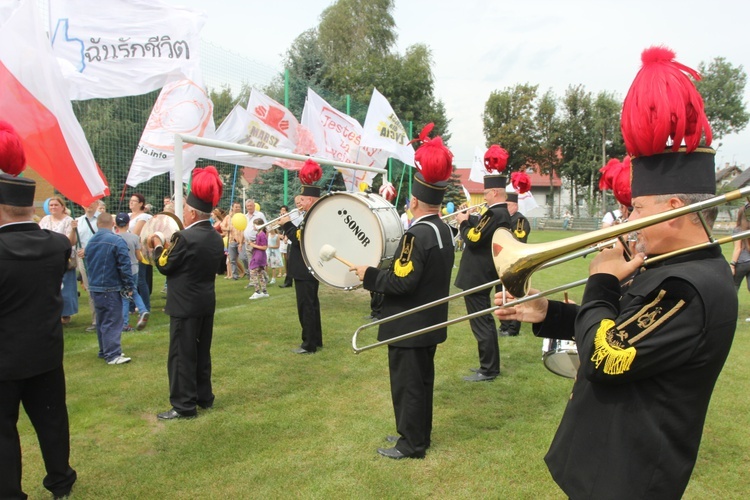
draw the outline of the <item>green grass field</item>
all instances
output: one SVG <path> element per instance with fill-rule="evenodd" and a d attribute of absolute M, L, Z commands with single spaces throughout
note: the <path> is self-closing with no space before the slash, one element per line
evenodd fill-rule
<path fill-rule="evenodd" d="M 325 350 L 309 357 L 289 352 L 301 342 L 293 289 L 269 288 L 270 298 L 250 302 L 243 283 L 217 278 L 217 305 L 212 353 L 216 406 L 193 420 L 161 422 L 154 415 L 169 408 L 166 363 L 169 318 L 161 312 L 165 299 L 159 292 L 164 279 L 155 272 L 151 322 L 145 331 L 123 334 L 123 351 L 134 360 L 127 365 L 109 366 L 97 358 L 96 334 L 83 332 L 91 317 L 82 291 L 80 312 L 65 330 L 65 358 L 72 450 L 71 463 L 79 475 L 72 497 L 90 499 L 127 498 L 565 498 L 547 472 L 543 459 L 565 406 L 573 382 L 548 372 L 541 362 L 542 340 L 533 337 L 527 324 L 519 337 L 500 339 L 502 376 L 492 383 L 466 383 L 462 379 L 477 362 L 476 345 L 467 322 L 452 326 L 436 357 L 433 444 L 425 460 L 389 460 L 376 455 L 376 448 L 388 446 L 383 437 L 396 432 L 389 390 L 385 347 L 353 355 L 350 337 L 369 312 L 369 294 L 362 290 L 347 292 L 320 285 Z M 745 392 L 750 374 L 750 302 L 748 291 L 740 292 L 740 315 L 734 345 L 711 401 L 698 461 L 685 498 L 745 498 L 750 487 L 750 401 Z M 24 490 L 34 499 L 50 497 L 41 484 L 44 471 L 34 432 L 23 413 L 19 424 L 24 454 Z M 586 277 L 588 260 L 579 259 L 535 274 L 531 286 L 545 288 Z M 532 243 L 556 239 L 576 233 L 532 232 Z M 465 313 L 462 299 L 451 304 L 451 318 Z M 579 302 L 583 288 L 570 291 L 570 298 Z M 361 338 L 364 344 L 374 340 L 375 328 Z"/>

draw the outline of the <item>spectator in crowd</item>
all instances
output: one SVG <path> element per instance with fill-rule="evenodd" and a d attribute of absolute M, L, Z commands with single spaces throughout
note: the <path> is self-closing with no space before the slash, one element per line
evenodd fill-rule
<path fill-rule="evenodd" d="M 0 499 L 24 499 L 28 497 L 22 489 L 22 457 L 21 442 L 17 425 L 22 404 L 36 434 L 46 473 L 42 484 L 57 498 L 68 497 L 77 478 L 76 472 L 69 464 L 70 449 L 69 428 L 63 361 L 64 348 L 63 329 L 60 319 L 63 307 L 61 287 L 72 249 L 69 236 L 42 229 L 33 221 L 35 184 L 33 180 L 16 176 L 24 170 L 26 161 L 20 138 L 8 122 L 0 122 L 0 255 L 0 283 L 4 284 L 0 298 Z"/>
<path fill-rule="evenodd" d="M 280 253 L 281 253 L 284 266 L 284 280 L 283 284 L 277 285 L 281 288 L 288 288 L 293 286 L 293 280 L 289 271 L 289 240 L 286 236 L 281 228 L 279 229 L 280 235 Z M 289 213 L 288 206 L 282 205 L 280 209 L 280 215 L 284 215 Z M 296 200 L 299 197 L 295 197 Z"/>
<path fill-rule="evenodd" d="M 89 288 L 94 300 L 97 317 L 97 336 L 99 343 L 99 357 L 104 359 L 109 365 L 118 365 L 130 362 L 131 358 L 124 355 L 121 346 L 121 338 L 123 323 L 123 304 L 122 293 L 131 297 L 135 286 L 127 244 L 124 239 L 112 232 L 114 222 L 111 214 L 104 212 L 99 215 L 97 222 L 98 230 L 88 243 L 85 259 L 89 273 Z"/>
<path fill-rule="evenodd" d="M 141 232 L 146 222 L 152 218 L 151 214 L 147 213 L 145 196 L 139 193 L 134 193 L 131 197 L 129 203 L 130 214 L 129 231 L 140 238 Z M 151 265 L 139 261 L 139 267 L 137 287 L 139 293 L 147 309 L 151 310 L 150 298 L 152 289 L 153 269 Z"/>
<path fill-rule="evenodd" d="M 735 240 L 730 266 L 732 271 L 735 287 L 738 293 L 743 280 L 745 279 L 748 291 L 750 291 L 750 262 L 750 239 Z M 747 212 L 750 207 L 750 202 L 739 209 L 737 213 L 737 221 L 732 233 L 734 235 L 746 231 L 750 228 L 750 223 L 747 218 L 750 214 Z M 750 317 L 744 321 L 750 322 Z"/>
<path fill-rule="evenodd" d="M 119 234 L 127 244 L 134 284 L 137 283 L 137 277 L 139 270 L 138 263 L 142 261 L 141 244 L 140 238 L 128 231 L 129 221 L 129 214 L 120 212 L 116 217 L 115 221 Z M 139 318 L 136 327 L 137 330 L 143 330 L 147 325 L 150 313 L 139 294 L 137 288 L 133 288 L 132 295 L 123 297 L 123 321 L 122 332 L 134 331 L 129 324 L 129 311 L 130 301 L 134 302 L 136 308 L 139 313 Z"/>
<path fill-rule="evenodd" d="M 268 297 L 265 268 L 267 264 L 267 256 L 266 251 L 268 247 L 266 229 L 261 227 L 264 223 L 260 218 L 253 220 L 256 230 L 255 240 L 247 243 L 252 252 L 250 257 L 249 264 L 250 283 L 254 284 L 255 292 L 248 299 L 253 300 Z"/>
<path fill-rule="evenodd" d="M 78 221 L 66 214 L 66 205 L 62 197 L 56 195 L 51 197 L 48 203 L 50 214 L 42 218 L 38 225 L 43 229 L 47 229 L 57 233 L 65 235 L 69 240 L 72 247 L 76 245 Z M 63 307 L 61 319 L 63 324 L 68 324 L 71 320 L 71 316 L 78 312 L 78 292 L 76 276 L 77 262 L 77 255 L 75 251 L 71 256 L 68 264 L 68 268 L 63 278 L 62 292 L 63 300 Z"/>
<path fill-rule="evenodd" d="M 220 208 L 216 207 L 212 212 L 211 222 L 214 228 L 222 237 L 224 236 L 222 226 L 223 221 L 226 217 L 226 213 Z M 228 250 L 226 245 L 222 253 L 224 257 L 221 261 L 221 263 L 217 274 L 221 274 L 227 276 L 229 272 L 227 264 L 228 257 Z"/>
<path fill-rule="evenodd" d="M 268 232 L 268 249 L 267 253 L 268 257 L 268 266 L 271 270 L 271 278 L 268 284 L 275 284 L 277 276 L 280 280 L 282 277 L 282 269 L 284 267 L 280 250 L 281 244 L 281 238 L 279 229 L 275 228 Z"/>
<path fill-rule="evenodd" d="M 77 267 L 80 274 L 83 288 L 88 292 L 88 278 L 84 259 L 86 246 L 91 237 L 96 233 L 96 222 L 99 214 L 98 207 L 102 204 L 101 200 L 96 200 L 86 207 L 84 214 L 77 218 L 78 223 L 77 246 Z M 96 332 L 96 321 L 95 308 L 90 294 L 88 294 L 88 299 L 90 308 L 92 315 L 92 322 L 90 326 L 86 328 L 87 332 Z"/>

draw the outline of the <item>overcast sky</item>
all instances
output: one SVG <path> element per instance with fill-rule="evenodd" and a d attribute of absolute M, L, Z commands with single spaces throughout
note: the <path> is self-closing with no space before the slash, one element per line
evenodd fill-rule
<path fill-rule="evenodd" d="M 516 1 L 460 0 L 396 0 L 395 17 L 399 52 L 416 43 L 424 43 L 432 49 L 437 98 L 444 102 L 450 122 L 451 146 L 459 168 L 470 164 L 475 146 L 484 147 L 481 117 L 484 105 L 490 93 L 520 83 L 538 84 L 540 94 L 551 88 L 561 97 L 569 85 L 582 84 L 590 92 L 611 91 L 623 98 L 638 69 L 642 50 L 652 45 L 662 44 L 674 49 L 678 61 L 693 68 L 718 56 L 724 57 L 735 66 L 750 67 L 750 51 L 747 36 L 750 8 L 745 2 L 722 0 L 707 1 L 641 0 L 620 1 L 596 0 L 522 0 Z M 301 32 L 318 24 L 320 14 L 333 0 L 289 0 L 240 2 L 236 0 L 165 0 L 171 3 L 205 11 L 209 16 L 201 38 L 280 70 L 282 55 Z M 717 165 L 736 162 L 744 168 L 750 166 L 750 130 L 724 137 L 718 146 Z M 750 101 L 750 88 L 745 89 L 745 102 Z"/>

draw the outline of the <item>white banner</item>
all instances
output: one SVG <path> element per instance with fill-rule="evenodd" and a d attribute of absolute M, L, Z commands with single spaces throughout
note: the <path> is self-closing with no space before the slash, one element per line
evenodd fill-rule
<path fill-rule="evenodd" d="M 289 110 L 260 91 L 252 89 L 247 110 L 237 105 L 216 131 L 216 139 L 268 150 L 300 154 L 313 154 L 315 150 L 310 148 L 311 140 L 299 141 L 299 122 Z M 274 156 L 255 155 L 226 150 L 216 150 L 210 157 L 220 161 L 261 169 L 267 169 L 274 165 L 280 165 L 286 168 L 301 168 L 302 162 L 284 161 Z"/>
<path fill-rule="evenodd" d="M 308 87 L 308 94 L 301 121 L 303 126 L 310 130 L 319 151 L 318 157 L 380 168 L 384 168 L 388 157 L 388 153 L 378 148 L 370 148 L 361 145 L 362 133 L 362 127 L 356 120 L 343 113 L 339 112 Z M 348 191 L 358 191 L 362 182 L 370 186 L 376 173 L 365 171 L 342 168 L 336 168 L 341 173 Z"/>
<path fill-rule="evenodd" d="M 50 0 L 50 31 L 53 50 L 66 78 L 70 83 L 70 100 L 119 97 L 142 94 L 161 88 L 179 72 L 200 85 L 199 54 L 199 34 L 206 20 L 204 13 L 183 7 L 173 6 L 158 0 Z"/>
<path fill-rule="evenodd" d="M 374 148 L 380 148 L 407 165 L 414 166 L 414 148 L 409 143 L 410 139 L 401 122 L 384 96 L 374 88 L 363 128 L 362 144 Z"/>
<path fill-rule="evenodd" d="M 469 180 L 482 184 L 483 184 L 484 180 L 484 176 L 489 173 L 486 169 L 484 163 L 484 155 L 487 150 L 479 147 L 475 147 L 474 154 L 469 177 Z"/>
<path fill-rule="evenodd" d="M 126 184 L 133 187 L 158 175 L 168 172 L 172 173 L 174 169 L 174 134 L 182 134 L 208 138 L 214 138 L 213 104 L 204 89 L 188 78 L 169 83 L 164 86 L 155 104 L 138 145 L 127 179 Z M 198 158 L 204 156 L 205 148 L 201 148 L 193 144 L 185 143 L 183 147 L 183 181 L 187 182 Z"/>

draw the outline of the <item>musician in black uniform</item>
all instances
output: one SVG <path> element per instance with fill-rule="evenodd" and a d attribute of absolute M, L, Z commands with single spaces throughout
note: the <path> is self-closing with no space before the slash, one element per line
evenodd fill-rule
<path fill-rule="evenodd" d="M 33 221 L 35 181 L 0 173 L 0 283 L 2 290 L 0 297 L 0 498 L 27 498 L 22 489 L 22 468 L 21 449 L 17 426 L 21 402 L 36 433 L 47 473 L 42 484 L 58 498 L 69 494 L 77 476 L 69 464 L 70 446 L 63 357 L 63 330 L 60 318 L 62 308 L 61 285 L 71 251 L 70 242 L 66 236 L 42 229 Z M 19 137 L 9 124 L 0 121 L 0 171 L 16 174 L 25 169 L 25 159 Z"/>
<path fill-rule="evenodd" d="M 214 399 L 211 378 L 211 347 L 215 306 L 215 280 L 223 255 L 223 240 L 209 220 L 211 212 L 221 198 L 223 184 L 215 168 L 209 165 L 206 169 L 195 168 L 193 175 L 190 193 L 185 202 L 183 212 L 184 230 L 174 233 L 168 248 L 162 247 L 164 243 L 158 235 L 151 236 L 156 266 L 169 280 L 165 311 L 170 317 L 170 337 L 168 361 L 168 371 L 171 409 L 157 415 L 158 419 L 167 420 L 196 417 L 197 413 L 196 405 L 206 409 L 213 407 Z"/>
<path fill-rule="evenodd" d="M 688 214 L 639 230 L 636 246 L 638 253 L 629 263 L 625 260 L 622 247 L 602 251 L 590 264 L 589 275 L 581 306 L 540 299 L 495 313 L 500 317 L 532 322 L 535 335 L 575 340 L 581 364 L 559 428 L 545 460 L 554 479 L 569 498 L 640 498 L 681 499 L 695 464 L 710 397 L 730 349 L 736 326 L 738 305 L 728 265 L 719 246 L 688 252 L 643 266 L 644 256 L 654 257 L 709 241 L 696 214 Z M 709 198 L 715 192 L 714 151 L 710 147 L 711 133 L 703 109 L 703 102 L 691 81 L 674 61 L 670 50 L 661 47 L 643 52 L 644 65 L 625 99 L 622 116 L 623 136 L 632 161 L 632 221 Z M 682 106 L 660 100 L 660 95 L 691 96 Z M 703 212 L 708 224 L 712 224 L 718 209 L 714 207 Z M 634 129 L 640 115 L 654 120 Z M 652 82 L 668 82 L 672 87 L 669 92 Z M 704 135 L 706 146 L 697 146 Z M 636 276 L 620 284 L 634 272 Z"/>
<path fill-rule="evenodd" d="M 464 245 L 455 285 L 460 289 L 465 290 L 489 283 L 498 279 L 493 261 L 491 245 L 494 232 L 499 228 L 510 228 L 510 216 L 506 203 L 506 177 L 497 173 L 484 176 L 484 197 L 488 208 L 481 217 L 470 216 L 465 211 L 456 215 Z M 463 380 L 474 382 L 494 380 L 500 373 L 500 360 L 498 340 L 498 333 L 491 313 L 469 320 L 472 331 L 477 341 L 480 367 L 472 370 L 476 372 Z M 485 166 L 488 171 L 503 172 L 507 163 L 508 153 L 497 145 L 492 145 L 485 154 Z M 471 314 L 491 307 L 490 288 L 464 296 L 467 312 Z"/>
<path fill-rule="evenodd" d="M 384 270 L 366 266 L 353 268 L 364 283 L 364 288 L 384 294 L 382 316 L 387 317 L 448 296 L 454 258 L 453 233 L 440 217 L 440 207 L 452 169 L 452 155 L 437 136 L 420 147 L 415 156 L 420 172 L 415 175 L 410 204 L 413 217 L 413 222 L 402 238 L 390 269 Z M 398 436 L 386 438 L 396 445 L 392 448 L 379 448 L 377 453 L 392 459 L 423 458 L 431 443 L 434 374 L 434 358 L 437 346 L 448 338 L 446 327 L 425 334 L 390 344 L 388 354 L 391 390 Z M 444 304 L 380 325 L 377 339 L 384 340 L 448 320 L 448 303 Z"/>
<path fill-rule="evenodd" d="M 519 181 L 519 177 L 523 177 L 527 181 L 528 175 L 523 172 L 514 172 L 511 176 L 511 184 L 510 188 L 506 190 L 507 198 L 506 203 L 511 218 L 510 229 L 516 240 L 526 244 L 531 230 L 531 226 L 528 220 L 522 213 L 518 211 L 518 196 L 528 191 L 520 186 Z M 521 324 L 520 321 L 509 320 L 507 321 L 501 321 L 499 333 L 500 336 L 519 336 Z"/>
<path fill-rule="evenodd" d="M 288 265 L 287 274 L 293 278 L 296 298 L 299 322 L 302 328 L 302 344 L 291 351 L 296 354 L 312 354 L 323 348 L 321 317 L 320 312 L 320 304 L 318 296 L 319 282 L 308 269 L 302 257 L 300 233 L 304 218 L 298 228 L 288 215 L 279 220 L 282 229 L 288 240 Z M 297 208 L 304 212 L 308 212 L 313 204 L 319 199 L 321 190 L 318 186 L 314 185 L 322 176 L 322 170 L 319 164 L 308 158 L 298 176 L 302 182 L 302 189 Z"/>

